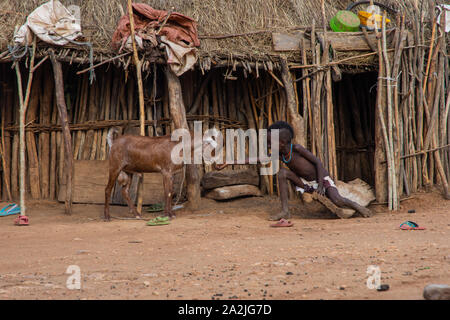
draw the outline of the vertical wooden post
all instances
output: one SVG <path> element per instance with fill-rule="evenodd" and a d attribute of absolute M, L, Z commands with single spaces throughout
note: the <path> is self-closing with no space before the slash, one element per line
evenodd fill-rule
<path fill-rule="evenodd" d="M 134 21 L 132 5 L 132 0 L 128 0 L 128 11 L 130 23 L 130 35 L 132 40 L 133 54 L 134 63 L 136 68 L 136 72 L 138 85 L 139 111 L 140 119 L 140 135 L 143 136 L 145 135 L 145 112 L 143 91 L 143 87 L 141 69 L 141 61 L 139 60 L 137 47 L 136 46 L 134 25 Z M 142 196 L 143 188 L 143 174 L 141 174 L 138 186 L 138 195 L 137 212 L 141 215 L 142 213 L 143 195 Z"/>
<path fill-rule="evenodd" d="M 388 197 L 387 192 L 388 188 L 387 173 L 387 165 L 382 162 L 388 159 L 387 155 L 389 151 L 385 148 L 387 144 L 387 137 L 385 123 L 386 120 L 382 109 L 386 104 L 386 98 L 385 89 L 383 85 L 382 79 L 385 75 L 382 61 L 380 40 L 378 38 L 379 56 L 379 63 L 378 80 L 376 104 L 376 110 L 377 110 L 375 118 L 375 149 L 374 160 L 375 182 L 375 194 L 377 202 L 381 203 L 387 201 Z"/>
<path fill-rule="evenodd" d="M 29 68 L 29 73 L 28 80 L 25 97 L 23 97 L 22 80 L 20 70 L 19 61 L 16 61 L 15 67 L 18 85 L 18 91 L 20 107 L 19 114 L 19 124 L 20 128 L 19 137 L 19 160 L 20 164 L 19 171 L 20 209 L 21 207 L 20 216 L 26 216 L 25 190 L 26 186 L 25 175 L 25 118 L 31 90 L 31 86 L 33 77 L 34 65 L 36 42 L 36 38 L 34 36 L 31 56 L 31 60 Z"/>
<path fill-rule="evenodd" d="M 64 148 L 64 156 L 66 179 L 66 188 L 65 211 L 66 214 L 72 214 L 72 201 L 73 179 L 72 181 L 73 173 L 73 160 L 72 143 L 65 100 L 64 95 L 64 87 L 61 63 L 57 61 L 53 50 L 49 50 L 50 58 L 52 64 L 55 82 L 55 90 L 56 102 L 58 109 L 63 134 Z"/>
<path fill-rule="evenodd" d="M 19 187 L 20 209 L 21 207 L 20 215 L 26 215 L 25 190 L 25 128 L 24 124 L 25 120 L 25 109 L 23 97 L 22 82 L 19 63 L 17 61 L 15 66 L 18 85 L 19 105 L 20 103 L 19 116 L 19 171 Z"/>
<path fill-rule="evenodd" d="M 183 128 L 189 130 L 186 118 L 186 113 L 182 95 L 182 90 L 180 82 L 177 76 L 171 71 L 169 67 L 165 67 L 165 73 L 168 86 L 169 103 L 170 113 L 176 129 Z M 187 195 L 190 209 L 194 210 L 198 208 L 200 201 L 200 188 L 198 172 L 195 164 L 186 165 Z"/>
<path fill-rule="evenodd" d="M 287 104 L 286 104 L 289 116 L 295 134 L 294 139 L 294 143 L 301 144 L 303 140 L 304 136 L 304 125 L 302 117 L 301 118 L 297 111 L 296 97 L 295 99 L 296 92 L 295 92 L 290 72 L 285 58 L 281 58 L 281 73 L 282 81 L 284 85 L 287 99 Z"/>
<path fill-rule="evenodd" d="M 330 174 L 334 179 L 338 179 L 337 166 L 336 155 L 335 138 L 334 115 L 333 108 L 332 85 L 332 77 L 329 67 L 325 73 L 325 78 L 324 82 L 326 89 L 326 128 L 327 136 L 328 170 Z M 329 64 L 329 43 L 327 39 L 327 21 L 325 15 L 325 11 L 324 0 L 322 0 L 321 3 L 323 25 L 324 39 L 324 44 L 325 46 L 322 59 L 322 64 Z"/>

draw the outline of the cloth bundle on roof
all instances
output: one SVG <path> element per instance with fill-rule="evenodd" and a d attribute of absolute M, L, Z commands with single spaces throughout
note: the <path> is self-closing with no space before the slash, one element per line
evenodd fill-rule
<path fill-rule="evenodd" d="M 170 13 L 170 16 L 167 18 L 169 12 L 155 9 L 143 3 L 132 4 L 135 29 L 136 41 L 138 46 L 143 50 L 143 45 L 142 40 L 148 40 L 155 48 L 158 44 L 156 38 L 156 31 L 163 23 L 168 18 L 166 22 L 162 27 L 159 33 L 161 37 L 161 44 L 166 50 L 168 57 L 168 63 L 174 73 L 178 76 L 191 69 L 197 60 L 197 52 L 196 48 L 201 44 L 198 38 L 197 25 L 195 21 L 189 17 L 176 12 Z M 125 47 L 131 51 L 131 47 L 129 15 L 125 14 L 120 19 L 112 38 L 112 47 L 119 52 Z"/>
<path fill-rule="evenodd" d="M 14 42 L 19 45 L 29 45 L 32 41 L 32 32 L 41 40 L 47 43 L 58 45 L 65 45 L 72 40 L 72 41 L 81 36 L 81 27 L 79 22 L 66 7 L 63 6 L 60 1 L 52 0 L 41 5 L 28 15 L 26 23 L 22 25 L 14 37 Z"/>

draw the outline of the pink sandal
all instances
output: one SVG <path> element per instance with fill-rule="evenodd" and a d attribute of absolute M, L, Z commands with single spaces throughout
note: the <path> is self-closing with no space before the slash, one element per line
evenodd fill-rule
<path fill-rule="evenodd" d="M 292 224 L 291 222 L 287 220 L 282 218 L 283 219 L 280 219 L 277 223 L 269 225 L 271 226 L 269 227 L 291 227 L 293 226 L 293 222 Z"/>

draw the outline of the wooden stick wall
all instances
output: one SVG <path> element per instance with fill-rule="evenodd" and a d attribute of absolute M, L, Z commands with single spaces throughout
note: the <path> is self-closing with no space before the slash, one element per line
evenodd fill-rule
<path fill-rule="evenodd" d="M 375 179 L 377 200 L 382 203 L 388 200 L 390 209 L 398 210 L 398 197 L 403 193 L 408 195 L 422 187 L 429 189 L 436 183 L 441 185 L 444 198 L 450 199 L 448 186 L 449 170 L 449 111 L 449 60 L 446 45 L 446 35 L 442 27 L 438 26 L 433 11 L 431 15 L 432 27 L 431 39 L 425 30 L 426 25 L 424 13 L 417 12 L 414 20 L 411 24 L 413 31 L 407 32 L 403 18 L 398 18 L 400 27 L 396 29 L 393 42 L 394 52 L 388 55 L 385 46 L 385 27 L 379 42 L 379 52 L 380 68 L 378 85 L 379 93 L 377 104 L 381 108 L 377 119 L 379 138 L 384 129 L 388 139 L 376 139 L 378 152 L 375 161 L 376 174 Z M 386 175 L 389 181 L 396 181 L 394 185 L 389 184 L 386 189 Z M 388 129 L 381 127 L 382 117 Z M 390 153 L 392 158 L 389 162 L 385 155 Z"/>
<path fill-rule="evenodd" d="M 274 121 L 286 119 L 285 94 L 273 77 L 262 71 L 249 70 L 246 78 L 243 71 L 232 71 L 233 77 L 228 69 L 221 68 L 211 71 L 211 75 L 202 75 L 200 71 L 189 72 L 182 76 L 183 97 L 188 113 L 188 119 L 191 124 L 193 120 L 203 120 L 203 130 L 216 126 L 224 135 L 227 128 L 265 128 Z M 106 66 L 96 70 L 97 80 L 90 86 L 88 75 L 74 76 L 76 70 L 70 67 L 65 70 L 65 94 L 72 137 L 73 154 L 75 160 L 105 160 L 108 156 L 106 137 L 109 127 L 121 125 L 127 133 L 138 134 L 138 114 L 135 79 L 132 74 L 116 68 Z M 59 185 L 64 184 L 64 148 L 54 93 L 54 84 L 51 75 L 51 67 L 47 61 L 36 72 L 31 93 L 30 107 L 27 113 L 26 134 L 27 139 L 26 158 L 27 197 L 34 199 L 58 199 Z M 5 165 L 1 173 L 2 180 L 1 187 L 3 200 L 8 198 L 7 189 L 11 190 L 13 199 L 18 197 L 18 104 L 14 75 L 9 73 L 7 64 L 2 64 L 1 89 L 2 102 L 1 109 L 3 150 Z M 153 71 L 145 75 L 144 88 L 146 111 L 146 135 L 162 135 L 170 133 L 173 128 L 170 118 L 164 76 L 160 68 L 156 68 L 156 78 Z M 272 193 L 276 190 L 276 179 L 265 177 L 261 182 L 262 190 Z M 201 167 L 202 172 L 212 170 L 210 166 Z M 200 105 L 193 110 L 194 103 Z M 236 165 L 236 169 L 246 166 Z M 121 190 L 115 190 L 115 194 L 119 194 Z M 228 80 L 223 76 L 228 73 Z"/>
<path fill-rule="evenodd" d="M 304 123 L 304 143 L 323 163 L 333 178 L 347 180 L 359 176 L 376 187 L 377 201 L 383 202 L 388 200 L 388 190 L 396 189 L 398 197 L 435 184 L 443 186 L 444 194 L 448 194 L 448 178 L 450 174 L 450 117 L 450 73 L 446 35 L 437 24 L 434 16 L 434 38 L 424 31 L 424 15 L 418 14 L 408 30 L 405 22 L 398 24 L 390 50 L 382 50 L 384 40 L 380 40 L 380 72 L 363 75 L 345 75 L 340 82 L 331 82 L 332 73 L 327 65 L 333 58 L 323 53 L 313 25 L 309 37 L 301 40 L 303 44 L 310 42 L 311 52 L 299 52 L 303 64 L 311 66 L 292 73 L 296 92 L 297 109 Z M 265 69 L 254 64 L 242 64 L 243 68 L 216 68 L 204 75 L 198 70 L 186 73 L 180 80 L 189 121 L 203 120 L 203 130 L 216 126 L 224 133 L 227 128 L 265 128 L 276 120 L 290 121 L 286 108 L 286 96 L 278 71 Z M 90 86 L 87 75 L 75 76 L 76 68 L 65 65 L 66 102 L 71 129 L 74 160 L 105 160 L 108 156 L 106 137 L 109 126 L 123 126 L 126 132 L 138 134 L 137 88 L 133 74 L 106 64 L 96 70 L 97 80 Z M 26 126 L 27 197 L 41 199 L 56 199 L 64 176 L 64 149 L 55 98 L 50 63 L 46 62 L 36 72 L 31 94 Z M 3 199 L 18 199 L 18 104 L 16 83 L 9 64 L 0 64 L 1 155 L 1 193 Z M 170 118 L 167 92 L 163 73 L 159 66 L 144 75 L 144 89 L 146 112 L 146 135 L 169 134 L 173 128 Z M 397 183 L 388 189 L 386 147 L 391 148 L 393 157 L 391 162 Z M 275 177 L 261 176 L 261 189 L 270 194 L 276 194 L 277 184 Z M 386 140 L 382 135 L 381 116 L 386 126 Z M 210 166 L 204 165 L 201 172 L 213 170 Z M 236 169 L 246 166 L 235 165 Z"/>

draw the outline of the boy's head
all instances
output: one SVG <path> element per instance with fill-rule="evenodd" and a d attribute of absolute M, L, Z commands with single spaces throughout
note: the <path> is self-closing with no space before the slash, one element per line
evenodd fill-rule
<path fill-rule="evenodd" d="M 285 147 L 283 146 L 288 145 L 290 145 L 292 138 L 293 140 L 294 133 L 293 129 L 287 122 L 283 121 L 277 121 L 268 127 L 268 144 L 270 148 L 271 132 L 271 130 L 276 129 L 280 130 L 279 131 L 279 145 L 280 149 Z"/>

